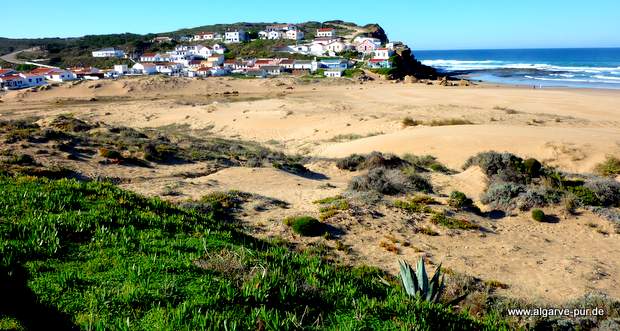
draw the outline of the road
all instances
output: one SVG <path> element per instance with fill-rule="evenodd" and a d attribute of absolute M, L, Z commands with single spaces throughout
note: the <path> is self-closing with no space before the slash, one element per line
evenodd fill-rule
<path fill-rule="evenodd" d="M 41 64 L 34 62 L 23 61 L 18 59 L 17 56 L 19 53 L 26 52 L 31 52 L 38 51 L 41 49 L 38 47 L 34 47 L 32 48 L 19 50 L 11 53 L 0 56 L 0 59 L 7 62 L 14 64 L 27 64 L 41 67 L 52 68 L 57 68 L 55 67 Z"/>

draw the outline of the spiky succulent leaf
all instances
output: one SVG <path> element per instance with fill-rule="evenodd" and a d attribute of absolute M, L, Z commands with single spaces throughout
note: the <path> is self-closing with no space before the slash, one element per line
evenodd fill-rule
<path fill-rule="evenodd" d="M 426 296 L 427 300 L 427 301 L 436 302 L 436 300 L 438 300 L 440 294 L 439 292 L 441 288 L 443 285 L 443 278 L 440 282 L 441 270 L 441 263 L 436 269 L 434 274 L 430 281 L 429 287 L 429 291 Z"/>
<path fill-rule="evenodd" d="M 416 278 L 415 274 L 411 266 L 406 262 L 401 260 L 399 261 L 400 267 L 400 272 L 401 280 L 407 294 L 411 296 L 416 296 L 418 290 L 418 282 Z"/>
<path fill-rule="evenodd" d="M 417 263 L 416 274 L 420 293 L 423 297 L 427 292 L 428 294 L 428 277 L 425 268 L 424 260 L 421 256 Z"/>

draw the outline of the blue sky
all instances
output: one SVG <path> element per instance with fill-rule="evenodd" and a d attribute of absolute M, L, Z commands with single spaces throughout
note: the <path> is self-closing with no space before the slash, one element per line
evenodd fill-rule
<path fill-rule="evenodd" d="M 333 19 L 341 19 L 361 24 L 378 23 L 382 25 L 391 39 L 405 41 L 414 49 L 536 48 L 551 47 L 620 47 L 620 0 L 522 0 L 514 1 L 492 0 L 395 0 L 388 1 L 372 0 L 341 1 L 331 0 L 287 1 L 275 0 L 249 1 L 212 0 L 171 2 L 114 0 L 31 0 L 27 1 L 6 1 L 2 6 L 3 25 L 0 29 L 0 37 L 45 37 L 128 32 L 141 33 L 171 31 L 181 28 L 218 23 L 273 21 L 286 22 L 300 22 L 310 20 L 323 21 Z"/>

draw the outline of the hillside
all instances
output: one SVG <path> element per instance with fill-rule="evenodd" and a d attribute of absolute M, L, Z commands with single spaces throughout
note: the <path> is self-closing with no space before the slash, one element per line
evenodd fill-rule
<path fill-rule="evenodd" d="M 138 55 L 147 52 L 158 52 L 172 49 L 176 45 L 177 41 L 169 43 L 153 43 L 152 39 L 157 36 L 180 37 L 206 31 L 223 33 L 229 29 L 244 28 L 250 36 L 256 38 L 259 31 L 274 23 L 252 23 L 240 22 L 229 24 L 216 24 L 182 29 L 174 31 L 141 35 L 132 33 L 99 35 L 91 35 L 75 38 L 14 39 L 0 38 L 0 54 L 4 54 L 33 47 L 40 47 L 41 51 L 36 54 L 30 54 L 24 53 L 19 56 L 21 60 L 45 59 L 39 63 L 60 67 L 91 66 L 107 68 L 120 63 L 130 63 L 126 60 L 94 58 L 91 55 L 92 51 L 103 48 L 112 47 L 121 49 L 131 56 Z M 338 35 L 350 40 L 357 36 L 366 36 L 380 39 L 384 43 L 389 40 L 387 34 L 379 24 L 371 24 L 360 26 L 354 23 L 337 20 L 323 22 L 310 21 L 298 24 L 307 39 L 315 38 L 316 28 L 327 27 L 334 28 Z M 273 49 L 295 42 L 288 40 L 258 40 L 253 42 L 239 45 L 229 44 L 229 58 L 236 57 L 274 57 L 309 58 L 304 56 L 276 53 Z M 428 74 L 429 68 L 422 68 L 420 63 L 405 65 L 405 71 L 401 70 L 398 78 L 419 72 L 423 78 L 434 76 Z M 0 63 L 2 66 L 16 67 L 8 63 Z M 416 61 L 410 58 L 404 58 L 403 62 Z M 409 70 L 413 67 L 417 67 L 416 71 Z"/>

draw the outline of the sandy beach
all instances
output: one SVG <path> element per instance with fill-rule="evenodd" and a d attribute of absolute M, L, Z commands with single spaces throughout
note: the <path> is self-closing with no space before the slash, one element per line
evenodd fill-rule
<path fill-rule="evenodd" d="M 432 155 L 457 173 L 453 175 L 433 174 L 432 181 L 440 198 L 459 188 L 478 202 L 486 187 L 486 176 L 477 168 L 462 170 L 463 163 L 476 153 L 493 150 L 534 158 L 567 172 L 588 173 L 608 155 L 620 156 L 620 91 L 573 89 L 538 89 L 484 85 L 456 87 L 377 81 L 362 83 L 346 80 L 302 80 L 290 78 L 259 80 L 220 78 L 197 80 L 160 77 L 150 77 L 65 84 L 39 92 L 15 91 L 1 95 L 0 112 L 2 120 L 34 117 L 46 119 L 62 114 L 70 114 L 83 120 L 142 129 L 157 128 L 166 131 L 180 128 L 195 136 L 212 136 L 258 142 L 276 150 L 308 157 L 310 170 L 323 175 L 322 179 L 300 177 L 271 168 L 230 168 L 202 176 L 183 178 L 176 174 L 203 171 L 203 164 L 161 165 L 151 168 L 127 167 L 61 159 L 47 160 L 76 168 L 83 172 L 127 179 L 121 186 L 149 196 L 161 196 L 164 190 L 173 187 L 181 195 L 165 198 L 175 201 L 199 198 L 209 192 L 236 189 L 286 201 L 291 207 L 260 212 L 247 210 L 242 219 L 251 233 L 264 238 L 276 236 L 301 244 L 308 244 L 308 240 L 296 236 L 280 222 L 286 216 L 318 213 L 314 200 L 341 194 L 355 173 L 338 170 L 332 160 L 356 153 L 382 152 L 398 154 Z M 587 211 L 553 224 L 534 224 L 526 213 L 509 216 L 501 220 L 476 219 L 489 233 L 441 231 L 440 236 L 432 237 L 412 232 L 409 217 L 388 208 L 377 218 L 365 215 L 336 218 L 333 222 L 346 231 L 341 240 L 353 253 L 338 253 L 345 262 L 370 264 L 396 272 L 398 258 L 412 260 L 423 254 L 433 262 L 462 273 L 507 284 L 503 292 L 510 296 L 556 303 L 577 298 L 588 292 L 599 290 L 620 299 L 620 243 L 611 223 Z M 381 249 L 380 242 L 391 241 L 400 248 L 397 254 Z M 417 126 L 403 126 L 405 117 L 417 121 Z"/>

